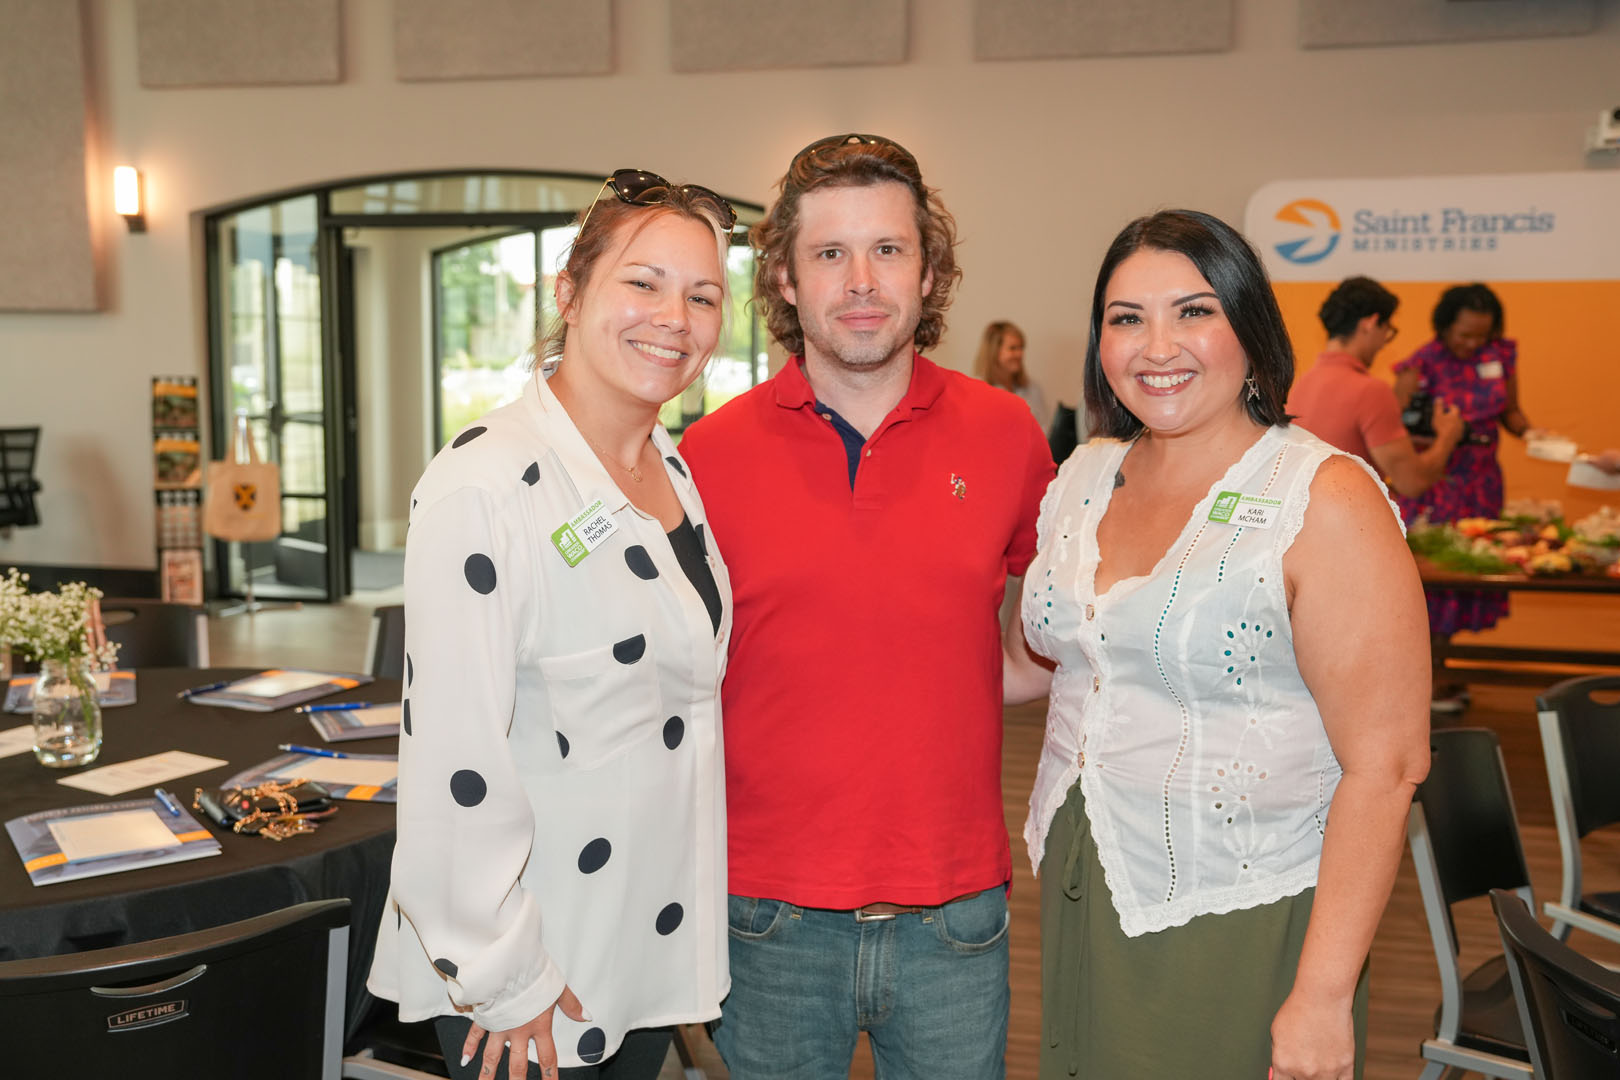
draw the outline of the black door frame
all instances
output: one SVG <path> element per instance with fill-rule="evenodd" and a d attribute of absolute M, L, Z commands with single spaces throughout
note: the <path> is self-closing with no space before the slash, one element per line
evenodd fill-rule
<path fill-rule="evenodd" d="M 201 224 L 211 433 L 215 450 L 230 446 L 235 416 L 228 403 L 227 346 L 219 295 L 219 220 L 239 212 L 311 194 L 317 198 L 316 262 L 321 284 L 321 326 L 327 544 L 327 602 L 336 602 L 351 592 L 351 557 L 358 541 L 358 431 L 352 253 L 343 242 L 342 228 L 499 227 L 540 230 L 569 222 L 577 211 L 430 213 L 332 213 L 332 191 L 404 181 L 476 176 L 504 176 L 599 183 L 602 175 L 561 170 L 467 167 L 369 174 L 284 189 L 205 208 L 193 215 Z M 228 586 L 228 543 L 213 540 L 213 597 L 241 596 Z M 735 208 L 762 215 L 764 207 L 733 198 Z M 439 387 L 434 379 L 435 412 L 437 416 Z M 747 242 L 742 234 L 735 234 L 733 244 Z"/>

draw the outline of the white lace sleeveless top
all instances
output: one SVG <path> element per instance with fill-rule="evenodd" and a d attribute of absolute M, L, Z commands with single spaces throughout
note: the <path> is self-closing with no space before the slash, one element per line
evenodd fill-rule
<path fill-rule="evenodd" d="M 1038 873 L 1049 825 L 1078 776 L 1101 864 L 1126 936 L 1183 925 L 1195 916 L 1260 906 L 1315 885 L 1327 810 L 1342 772 L 1294 658 L 1282 558 L 1303 525 L 1312 480 L 1319 465 L 1337 450 L 1296 426 L 1270 428 L 1208 492 L 1157 566 L 1149 575 L 1118 581 L 1102 596 L 1096 596 L 1097 532 L 1129 443 L 1096 439 L 1067 460 L 1043 501 L 1038 524 L 1039 554 L 1025 576 L 1021 618 L 1031 648 L 1057 662 L 1045 737 L 1025 837 Z M 1261 512 L 1269 526 L 1236 524 L 1245 514 L 1227 515 L 1226 491 L 1278 501 Z"/>

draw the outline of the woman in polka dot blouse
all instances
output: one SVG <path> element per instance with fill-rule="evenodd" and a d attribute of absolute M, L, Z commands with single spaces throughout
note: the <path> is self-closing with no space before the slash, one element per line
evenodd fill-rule
<path fill-rule="evenodd" d="M 656 1077 L 674 1024 L 714 1019 L 727 989 L 725 826 L 719 692 L 730 625 L 730 589 L 724 565 L 708 543 L 703 505 L 656 413 L 700 372 L 718 341 L 727 297 L 724 251 L 735 215 L 713 192 L 624 169 L 608 181 L 584 221 L 556 288 L 560 319 L 543 344 L 544 360 L 521 397 L 462 430 L 432 461 L 413 493 L 406 559 L 406 680 L 393 882 L 368 986 L 397 1003 L 404 1022 L 434 1019 L 451 1073 L 459 1077 Z"/>
<path fill-rule="evenodd" d="M 1025 835 L 1042 878 L 1043 1077 L 1267 1077 L 1283 1080 L 1350 1080 L 1361 1075 L 1366 1021 L 1366 957 L 1400 860 L 1407 810 L 1428 763 L 1426 622 L 1420 584 L 1394 508 L 1370 468 L 1289 422 L 1284 406 L 1294 369 L 1292 351 L 1259 257 L 1231 227 L 1201 212 L 1165 211 L 1130 223 L 1109 248 L 1094 290 L 1085 396 L 1101 435 L 1066 461 L 1043 501 L 1016 635 L 1056 666 L 1055 674 L 1012 642 L 1006 689 L 1010 701 L 1050 694 L 1047 727 Z"/>

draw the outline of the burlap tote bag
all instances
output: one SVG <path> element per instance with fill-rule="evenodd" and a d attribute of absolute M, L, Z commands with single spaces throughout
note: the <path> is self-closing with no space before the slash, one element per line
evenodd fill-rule
<path fill-rule="evenodd" d="M 208 468 L 204 507 L 204 530 L 219 540 L 252 542 L 272 540 L 281 534 L 279 466 L 262 462 L 244 421 L 239 423 L 233 443 L 232 460 L 213 461 Z"/>

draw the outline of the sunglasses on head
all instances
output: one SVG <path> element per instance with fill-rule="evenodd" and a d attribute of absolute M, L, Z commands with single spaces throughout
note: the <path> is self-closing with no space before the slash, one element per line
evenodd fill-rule
<path fill-rule="evenodd" d="M 920 173 L 920 169 L 913 155 L 897 142 L 882 136 L 852 133 L 819 139 L 805 147 L 794 156 L 788 170 L 790 174 L 802 159 L 822 152 L 847 146 L 884 146 L 892 148 L 900 153 L 909 167 Z"/>
<path fill-rule="evenodd" d="M 620 201 L 630 205 L 651 206 L 668 202 L 674 192 L 684 193 L 696 203 L 714 211 L 723 230 L 729 233 L 735 225 L 737 216 L 730 203 L 722 196 L 708 188 L 690 184 L 677 187 L 658 174 L 641 170 L 619 169 L 607 178 L 598 192 L 580 225 L 581 233 L 604 192 L 611 191 Z"/>

